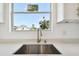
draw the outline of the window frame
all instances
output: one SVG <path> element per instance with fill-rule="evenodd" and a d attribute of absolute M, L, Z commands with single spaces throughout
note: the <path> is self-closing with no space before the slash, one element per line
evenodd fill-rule
<path fill-rule="evenodd" d="M 14 22 L 14 18 L 13 14 L 23 14 L 21 13 L 26 14 L 37 14 L 35 13 L 39 14 L 43 14 L 48 13 L 50 14 L 49 26 L 49 29 L 45 30 L 42 31 L 51 31 L 51 27 L 52 23 L 51 25 L 52 16 L 51 18 L 52 12 L 51 8 L 52 4 L 50 3 L 49 2 L 50 6 L 50 12 L 15 12 L 13 11 L 14 5 L 14 3 L 11 3 L 11 31 L 15 31 L 13 32 L 19 31 L 17 32 L 22 31 L 33 31 L 31 30 L 13 30 Z M 27 4 L 28 4 L 28 3 L 27 2 Z M 35 29 L 35 31 L 36 31 L 36 30 Z"/>

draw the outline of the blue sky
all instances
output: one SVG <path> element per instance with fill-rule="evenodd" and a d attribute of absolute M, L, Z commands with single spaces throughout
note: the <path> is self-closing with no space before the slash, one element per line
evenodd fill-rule
<path fill-rule="evenodd" d="M 41 18 L 45 17 L 46 20 L 50 20 L 50 14 L 48 13 L 43 14 L 45 13 L 42 14 L 28 14 L 24 13 L 26 14 L 22 14 L 18 13 L 20 14 L 14 14 L 14 26 L 27 25 L 29 27 L 31 27 L 33 23 L 34 25 L 35 23 L 35 27 L 39 27 L 39 21 L 44 19 Z M 14 4 L 14 10 L 12 11 L 17 12 L 27 12 L 27 4 L 25 3 L 18 3 Z M 38 3 L 38 6 L 39 10 L 37 11 L 44 12 L 50 12 L 50 4 L 48 3 Z"/>

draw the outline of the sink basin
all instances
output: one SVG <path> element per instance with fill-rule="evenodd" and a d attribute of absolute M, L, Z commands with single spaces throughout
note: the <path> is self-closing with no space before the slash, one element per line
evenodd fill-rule
<path fill-rule="evenodd" d="M 24 44 L 21 48 L 17 50 L 14 54 L 62 54 L 51 44 L 39 45 L 32 45 L 34 44 L 30 45 L 32 44 L 28 45 Z"/>

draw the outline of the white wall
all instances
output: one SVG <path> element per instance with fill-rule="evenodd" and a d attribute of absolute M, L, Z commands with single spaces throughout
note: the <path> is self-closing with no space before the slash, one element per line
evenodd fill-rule
<path fill-rule="evenodd" d="M 72 23 L 68 24 L 69 23 L 63 23 L 57 24 L 56 21 L 57 20 L 56 16 L 57 18 L 56 14 L 57 16 L 56 4 L 53 4 L 52 9 L 52 22 L 55 22 L 51 24 L 54 24 L 52 25 L 53 29 L 52 27 L 53 31 L 44 31 L 43 34 L 43 38 L 48 39 L 54 39 L 52 38 L 57 39 L 55 38 L 62 39 L 71 39 L 69 38 L 74 39 L 79 39 L 79 35 L 78 37 L 79 33 L 79 24 Z M 9 32 L 9 4 L 5 4 L 4 14 L 5 12 L 4 17 L 4 23 L 2 24 L 0 24 L 0 39 L 36 39 L 37 37 L 36 38 L 37 34 L 34 30 L 34 33 L 33 31 L 19 32 Z M 74 13 L 74 9 L 76 9 L 77 4 L 65 4 L 65 19 L 72 19 L 70 18 L 74 19 L 77 18 L 75 19 L 79 19 Z"/>
<path fill-rule="evenodd" d="M 74 19 L 72 20 L 76 19 L 79 19 L 79 16 L 77 16 L 77 11 L 78 13 L 77 9 L 79 6 L 79 4 L 77 3 L 65 3 L 64 6 L 65 4 L 64 8 L 65 12 L 64 11 L 65 15 L 65 19 Z"/>

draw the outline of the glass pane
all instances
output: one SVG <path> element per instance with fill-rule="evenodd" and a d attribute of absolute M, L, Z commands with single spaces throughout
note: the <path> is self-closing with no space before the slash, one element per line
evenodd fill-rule
<path fill-rule="evenodd" d="M 14 3 L 14 10 L 12 11 L 17 12 L 28 12 L 28 5 L 30 4 L 24 3 Z M 48 3 L 33 3 L 33 5 L 36 4 L 34 5 L 38 5 L 38 11 L 41 12 L 50 12 L 50 4 Z"/>
<path fill-rule="evenodd" d="M 50 19 L 50 14 L 16 14 L 12 15 L 14 16 L 13 20 L 14 18 L 14 28 L 19 27 L 17 28 L 21 28 L 25 27 L 26 29 L 24 30 L 32 30 L 32 28 L 36 28 L 34 29 L 39 28 L 40 25 L 39 24 L 40 21 L 45 21 L 43 20 L 49 21 Z"/>

